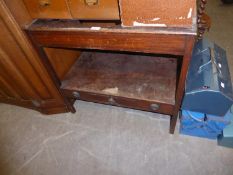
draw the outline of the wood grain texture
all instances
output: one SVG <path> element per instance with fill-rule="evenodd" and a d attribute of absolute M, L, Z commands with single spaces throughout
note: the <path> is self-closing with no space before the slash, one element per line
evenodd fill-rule
<path fill-rule="evenodd" d="M 151 107 L 152 104 L 154 104 L 154 101 L 150 101 L 141 99 L 136 99 L 132 98 L 122 97 L 112 95 L 108 95 L 98 94 L 90 92 L 80 91 L 80 97 L 77 99 L 81 100 L 91 102 L 99 103 L 109 105 L 117 106 L 122 107 L 135 109 L 153 112 L 161 113 L 169 115 L 173 115 L 172 114 L 174 110 L 174 106 L 170 104 L 156 102 L 157 105 L 159 105 L 159 108 L 155 110 L 154 111 Z M 63 92 L 65 96 L 72 100 L 74 98 L 70 90 L 63 89 Z"/>
<path fill-rule="evenodd" d="M 126 107 L 130 102 L 126 103 L 127 99 L 135 102 L 128 106 L 131 107 L 137 103 L 137 109 L 152 111 L 150 105 L 154 103 L 160 105 L 158 111 L 168 114 L 171 114 L 171 110 L 175 104 L 176 76 L 176 71 L 177 67 L 176 64 L 177 58 L 163 58 L 154 56 L 154 55 L 122 53 L 88 52 L 83 52 L 78 61 L 74 65 L 62 82 L 61 88 L 66 92 L 70 91 L 70 97 L 72 97 L 72 92 L 79 92 L 81 100 L 87 100 L 83 94 L 91 96 L 90 94 L 95 94 L 97 98 L 101 99 L 101 95 L 109 98 L 113 97 L 118 100 L 117 105 Z M 105 104 L 110 102 L 102 100 Z M 170 106 L 167 111 L 166 106 Z M 123 100 L 123 104 L 119 103 Z M 97 97 L 99 93 L 100 97 Z"/>
<path fill-rule="evenodd" d="M 149 53 L 173 54 L 177 55 L 181 55 L 184 51 L 184 43 L 185 37 L 181 35 L 168 35 L 166 36 L 161 34 L 127 33 L 104 32 L 88 31 L 90 32 L 82 31 L 75 31 L 77 32 L 71 31 L 46 31 L 41 32 L 36 30 L 35 32 L 31 32 L 34 38 L 39 45 L 50 47 L 60 47 L 76 48 L 95 49 L 106 50 L 142 52 Z"/>
<path fill-rule="evenodd" d="M 0 24 L 1 30 L 0 35 L 0 79 L 1 83 L 0 87 L 1 91 L 4 96 L 1 96 L 1 102 L 9 103 L 31 108 L 41 111 L 48 107 L 53 108 L 66 108 L 66 105 L 63 99 L 58 90 L 54 84 L 50 76 L 46 70 L 43 66 L 41 61 L 38 56 L 33 49 L 30 43 L 24 34 L 19 25 L 14 18 L 7 7 L 4 1 L 0 0 Z M 66 109 L 64 112 L 69 110 Z"/>
<path fill-rule="evenodd" d="M 59 79 L 62 80 L 66 74 L 70 69 L 75 62 L 79 57 L 80 56 L 80 52 L 76 50 L 64 49 L 48 48 L 44 48 L 45 51 L 48 58 L 56 73 Z"/>
<path fill-rule="evenodd" d="M 48 57 L 47 56 L 43 48 L 36 43 L 31 34 L 26 31 L 32 44 L 34 47 L 34 48 L 40 57 L 40 61 L 41 60 L 43 64 L 45 69 L 47 70 L 49 74 L 51 79 L 53 82 L 55 86 L 58 91 L 57 91 L 64 101 L 64 102 L 66 105 L 67 110 L 73 113 L 76 112 L 76 111 L 73 105 L 72 100 L 71 101 L 69 100 L 61 93 L 60 88 L 61 83 L 59 79 L 58 75 L 57 75 L 55 70 L 51 64 Z"/>
<path fill-rule="evenodd" d="M 68 2 L 70 9 L 72 17 L 78 19 L 92 19 L 105 20 L 118 20 L 120 19 L 119 14 L 118 0 L 98 0 L 98 3 L 95 5 L 87 5 L 89 4 L 85 3 L 85 0 L 79 1 L 81 0 L 68 0 Z"/>
<path fill-rule="evenodd" d="M 67 19 L 71 19 L 71 16 L 68 5 L 66 0 L 23 0 L 32 18 L 56 18 Z"/>
<path fill-rule="evenodd" d="M 127 27 L 138 26 L 153 26 L 157 25 L 157 27 L 180 27 L 191 28 L 195 25 L 196 21 L 195 22 L 196 14 L 196 0 L 168 0 L 164 1 L 160 0 L 142 0 L 144 1 L 136 0 L 119 0 L 121 13 L 122 25 Z"/>
<path fill-rule="evenodd" d="M 16 21 L 17 21 L 18 25 L 23 26 L 32 22 L 32 19 L 23 1 L 24 0 L 4 0 L 5 3 L 10 12 Z"/>
<path fill-rule="evenodd" d="M 185 83 L 189 66 L 192 55 L 193 45 L 194 47 L 195 40 L 194 36 L 191 36 L 189 37 L 186 38 L 185 46 L 186 44 L 185 51 L 183 57 L 181 70 L 180 74 L 179 79 L 176 95 L 176 104 L 174 109 L 173 114 L 171 117 L 170 128 L 170 133 L 172 134 L 174 133 L 177 120 L 178 116 L 178 113 L 180 109 L 184 93 L 185 87 Z"/>
<path fill-rule="evenodd" d="M 34 69 L 32 68 L 25 55 L 17 43 L 9 30 L 3 20 L 1 20 L 0 23 L 1 28 L 0 39 L 0 53 L 1 57 L 0 62 L 1 70 L 5 72 L 2 73 L 3 76 L 5 74 L 6 81 L 12 81 L 11 84 L 12 84 L 12 88 L 18 87 L 18 89 L 17 89 L 20 94 L 26 98 L 31 97 L 33 100 L 33 98 L 37 99 L 41 97 L 48 98 L 49 100 L 50 96 L 50 95 L 45 88 L 44 84 L 41 81 L 38 76 Z M 28 78 L 28 74 L 29 75 L 34 79 L 33 81 L 37 84 L 32 84 Z M 9 80 L 9 77 L 11 77 L 11 80 Z M 21 59 L 17 59 L 17 57 L 19 58 Z M 36 85 L 36 87 L 32 86 Z"/>
<path fill-rule="evenodd" d="M 94 30 L 90 27 L 98 27 L 100 28 L 96 31 L 104 32 L 127 33 L 140 33 L 159 34 L 163 34 L 167 35 L 171 34 L 178 35 L 196 35 L 197 31 L 196 27 L 192 28 L 169 27 L 164 28 L 156 27 L 135 27 L 125 28 L 120 26 L 120 21 L 116 20 L 109 20 L 105 21 L 101 20 L 89 21 L 72 20 L 58 19 L 38 19 L 32 22 L 26 28 L 31 31 L 83 31 L 81 30 L 89 31 Z"/>
<path fill-rule="evenodd" d="M 38 45 L 49 47 L 58 47 L 79 48 L 122 51 L 120 50 L 137 52 L 156 53 L 182 55 L 184 51 L 185 35 L 192 35 L 194 31 L 190 33 L 186 31 L 172 29 L 168 29 L 164 31 L 158 30 L 155 28 L 149 29 L 136 29 L 130 30 L 122 28 L 116 27 L 105 27 L 100 30 L 93 30 L 89 27 L 86 27 L 74 21 L 54 20 L 51 21 L 47 20 L 39 20 L 30 25 L 25 29 L 30 32 L 33 38 Z"/>

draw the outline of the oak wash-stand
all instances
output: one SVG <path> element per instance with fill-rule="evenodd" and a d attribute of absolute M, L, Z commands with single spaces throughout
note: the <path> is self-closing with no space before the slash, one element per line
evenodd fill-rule
<path fill-rule="evenodd" d="M 187 1 L 187 0 L 182 1 L 176 0 L 177 4 L 175 11 L 173 1 L 168 0 L 167 4 L 167 8 L 171 13 L 164 14 L 165 1 L 151 0 L 143 1 L 150 11 L 143 9 L 139 12 L 135 9 L 140 9 L 142 1 L 126 0 L 119 0 L 120 16 L 113 19 L 66 19 L 36 19 L 30 24 L 25 27 L 26 32 L 44 65 L 52 78 L 64 99 L 70 111 L 75 112 L 73 105 L 75 99 L 118 106 L 159 113 L 166 114 L 171 116 L 170 129 L 170 133 L 174 133 L 178 115 L 181 104 L 185 86 L 185 81 L 197 33 L 198 16 L 196 12 L 196 0 Z M 56 50 L 59 54 L 59 50 L 65 50 L 75 52 L 77 57 L 68 71 L 61 74 L 53 63 L 50 50 Z M 67 59 L 65 54 L 61 61 Z M 157 2 L 157 6 L 151 5 Z M 164 9 L 159 12 L 158 8 Z"/>

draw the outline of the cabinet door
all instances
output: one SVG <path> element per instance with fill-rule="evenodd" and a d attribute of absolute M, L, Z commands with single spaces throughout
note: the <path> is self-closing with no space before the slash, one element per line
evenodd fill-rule
<path fill-rule="evenodd" d="M 0 26 L 1 30 L 0 35 L 0 102 L 14 104 L 30 108 L 36 109 L 44 113 L 50 113 L 63 112 L 68 111 L 63 99 L 58 89 L 53 82 L 51 78 L 46 70 L 43 66 L 40 60 L 27 39 L 25 35 L 9 12 L 4 3 L 0 0 Z"/>
<path fill-rule="evenodd" d="M 67 4 L 66 0 L 23 0 L 32 18 L 58 18 L 67 19 L 71 18 L 69 10 Z"/>

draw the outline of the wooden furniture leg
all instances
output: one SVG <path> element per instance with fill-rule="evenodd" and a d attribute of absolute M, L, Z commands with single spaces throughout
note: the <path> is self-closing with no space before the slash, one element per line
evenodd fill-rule
<path fill-rule="evenodd" d="M 191 59 L 192 51 L 194 43 L 195 38 L 192 36 L 188 36 L 190 37 L 187 37 L 185 45 L 185 51 L 182 62 L 181 68 L 181 72 L 179 78 L 176 94 L 176 103 L 174 109 L 173 115 L 171 116 L 170 125 L 170 133 L 173 134 L 174 134 L 175 129 L 177 121 L 178 115 L 182 101 L 183 96 L 185 87 L 185 83 L 188 70 L 190 61 Z"/>
<path fill-rule="evenodd" d="M 54 82 L 62 97 L 63 97 L 68 109 L 71 113 L 75 113 L 76 111 L 76 110 L 72 103 L 67 98 L 63 96 L 60 88 L 61 84 L 61 83 L 57 75 L 50 62 L 49 61 L 49 60 L 43 48 L 44 47 L 38 46 L 34 44 L 38 53 L 42 59 L 42 60 L 44 64 L 44 65 L 48 71 L 49 71 L 51 76 L 54 81 Z"/>
<path fill-rule="evenodd" d="M 57 75 L 50 62 L 49 61 L 49 60 L 43 48 L 44 47 L 38 46 L 37 45 L 35 46 L 37 51 L 38 51 L 38 53 L 42 59 L 43 63 L 47 69 L 50 73 L 50 74 L 56 85 L 61 95 L 64 99 L 64 101 L 66 104 L 68 109 L 71 113 L 75 113 L 76 111 L 76 110 L 71 101 L 65 97 L 63 95 L 60 90 L 61 83 Z"/>
<path fill-rule="evenodd" d="M 205 32 L 210 30 L 211 25 L 211 20 L 209 16 L 205 13 L 206 3 L 207 5 L 207 0 L 200 0 L 199 5 L 199 7 L 197 12 L 198 14 L 197 13 L 197 18 L 198 34 L 198 39 L 202 39 Z"/>
<path fill-rule="evenodd" d="M 76 110 L 73 105 L 71 101 L 62 95 L 61 91 L 60 90 L 61 83 L 57 75 L 50 62 L 49 61 L 49 60 L 43 48 L 44 47 L 38 46 L 37 45 L 35 46 L 37 51 L 38 51 L 38 53 L 42 59 L 43 63 L 47 69 L 50 73 L 50 74 L 56 85 L 60 93 L 63 98 L 65 103 L 66 103 L 68 109 L 71 113 L 75 113 L 76 111 Z"/>
<path fill-rule="evenodd" d="M 57 88 L 66 105 L 68 110 L 73 113 L 77 112 L 76 111 L 76 110 L 73 105 L 71 101 L 62 95 L 62 93 L 60 89 L 61 83 L 57 75 L 50 62 L 49 61 L 49 60 L 42 46 L 41 46 L 37 44 L 36 43 L 33 39 L 33 38 L 30 33 L 29 33 L 26 31 L 32 44 L 40 57 L 45 67 L 49 73 Z"/>

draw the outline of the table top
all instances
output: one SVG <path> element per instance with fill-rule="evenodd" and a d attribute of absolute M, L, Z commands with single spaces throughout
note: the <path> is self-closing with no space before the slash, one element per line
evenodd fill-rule
<path fill-rule="evenodd" d="M 94 32 L 95 31 L 101 32 L 132 33 L 150 33 L 165 34 L 196 35 L 197 33 L 197 28 L 194 24 L 192 28 L 172 27 L 123 27 L 120 25 L 120 21 L 98 21 L 100 22 L 92 21 L 88 21 L 83 22 L 78 20 L 74 20 L 54 19 L 38 19 L 36 20 L 35 20 L 30 24 L 24 27 L 28 30 L 31 31 L 85 31 L 90 31 Z"/>

